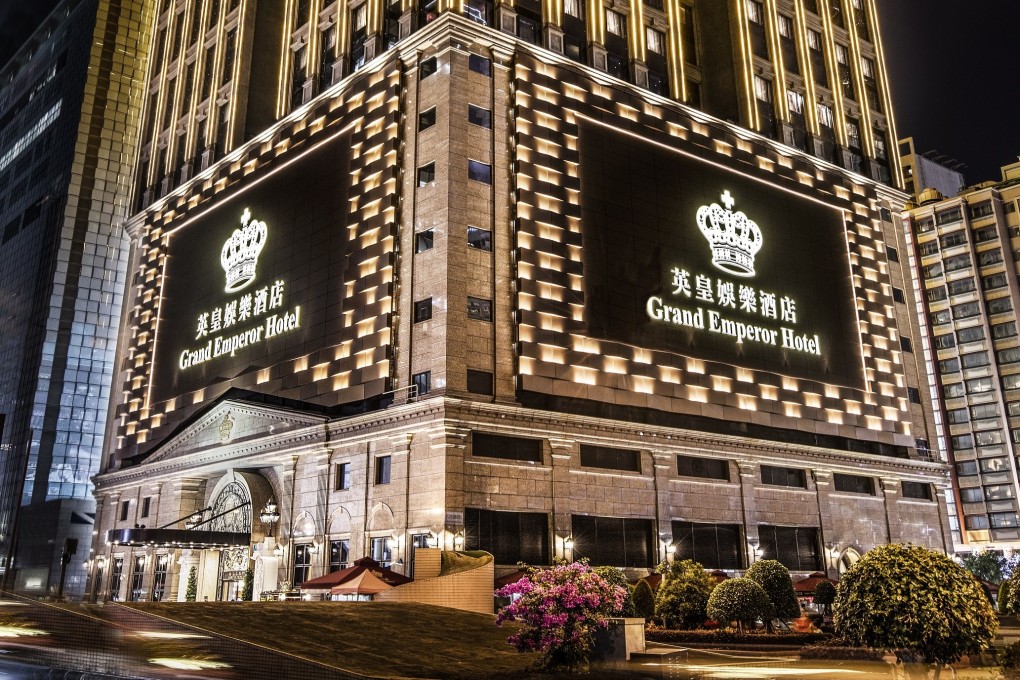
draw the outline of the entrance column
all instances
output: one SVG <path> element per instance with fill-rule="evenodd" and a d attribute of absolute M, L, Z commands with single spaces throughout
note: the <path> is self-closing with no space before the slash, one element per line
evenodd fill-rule
<path fill-rule="evenodd" d="M 180 566 L 179 575 L 177 581 L 177 586 L 176 601 L 181 602 L 186 602 L 187 586 L 191 569 L 195 567 L 196 575 L 196 588 L 198 582 L 199 572 L 199 564 L 200 560 L 198 551 L 190 550 L 182 550 L 178 563 Z"/>

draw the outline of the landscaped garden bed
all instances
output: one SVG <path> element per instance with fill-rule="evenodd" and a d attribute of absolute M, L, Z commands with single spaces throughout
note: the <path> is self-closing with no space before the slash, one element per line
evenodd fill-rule
<path fill-rule="evenodd" d="M 823 633 L 808 633 L 786 632 L 768 633 L 764 631 L 740 631 L 731 629 L 719 630 L 678 630 L 649 627 L 646 631 L 646 641 L 663 643 L 673 645 L 740 645 L 801 646 L 814 644 L 825 640 L 831 636 Z"/>

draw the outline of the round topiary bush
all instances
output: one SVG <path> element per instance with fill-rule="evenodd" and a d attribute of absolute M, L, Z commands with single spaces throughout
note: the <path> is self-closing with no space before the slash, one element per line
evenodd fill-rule
<path fill-rule="evenodd" d="M 635 609 L 636 615 L 649 620 L 655 616 L 655 597 L 649 583 L 645 579 L 641 579 L 636 583 L 632 596 L 633 604 Z"/>
<path fill-rule="evenodd" d="M 700 569 L 696 571 L 686 571 L 677 576 L 665 576 L 656 594 L 655 605 L 655 615 L 664 622 L 665 626 L 671 628 L 675 627 L 692 628 L 701 625 L 706 619 L 706 608 L 712 588 L 706 573 Z"/>
<path fill-rule="evenodd" d="M 839 584 L 834 605 L 834 622 L 836 635 L 853 645 L 890 649 L 911 649 L 921 654 L 928 663 L 948 664 L 957 661 L 964 655 L 981 652 L 991 644 L 997 629 L 996 616 L 976 579 L 944 554 L 920 547 L 894 544 L 875 547 L 845 573 Z"/>
<path fill-rule="evenodd" d="M 775 616 L 782 619 L 792 619 L 800 616 L 800 608 L 789 571 L 786 567 L 776 560 L 761 560 L 751 565 L 745 576 L 755 581 L 764 589 L 775 609 Z"/>
<path fill-rule="evenodd" d="M 813 601 L 816 605 L 822 605 L 824 613 L 831 613 L 831 606 L 835 599 L 836 593 L 836 589 L 834 585 L 828 581 L 820 581 L 817 586 L 814 594 Z"/>
<path fill-rule="evenodd" d="M 715 587 L 707 602 L 707 616 L 721 623 L 737 621 L 739 628 L 752 627 L 758 619 L 766 621 L 774 618 L 774 608 L 765 591 L 758 583 L 748 578 L 735 578 L 724 581 Z"/>
<path fill-rule="evenodd" d="M 635 609 L 630 586 L 621 568 L 610 566 L 599 566 L 591 569 L 598 575 L 612 585 L 622 587 L 626 593 L 624 600 L 623 608 L 618 615 L 622 617 L 633 617 L 637 615 Z"/>

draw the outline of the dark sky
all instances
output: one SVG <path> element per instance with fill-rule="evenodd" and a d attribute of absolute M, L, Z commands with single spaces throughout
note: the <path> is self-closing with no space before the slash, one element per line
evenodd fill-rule
<path fill-rule="evenodd" d="M 913 136 L 919 152 L 934 149 L 968 165 L 964 170 L 968 184 L 1000 177 L 1000 166 L 1017 160 L 1020 150 L 1020 69 L 1016 67 L 1020 53 L 1020 0 L 877 0 L 900 137 Z M 51 10 L 58 0 L 0 0 L 0 64 L 5 64 L 14 51 Z"/>

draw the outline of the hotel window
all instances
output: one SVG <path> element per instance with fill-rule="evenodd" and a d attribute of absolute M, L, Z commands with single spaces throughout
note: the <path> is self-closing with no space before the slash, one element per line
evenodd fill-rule
<path fill-rule="evenodd" d="M 124 557 L 113 558 L 113 564 L 111 572 L 110 587 L 110 599 L 113 601 L 119 601 L 122 599 L 120 593 L 123 580 Z"/>
<path fill-rule="evenodd" d="M 675 556 L 677 560 L 689 559 L 697 562 L 707 569 L 742 569 L 744 565 L 744 551 L 739 524 L 729 524 L 698 523 L 674 520 L 671 524 Z"/>
<path fill-rule="evenodd" d="M 378 537 L 371 539 L 370 549 L 372 559 L 380 563 L 381 566 L 388 568 L 392 562 L 392 551 L 390 547 L 390 537 Z"/>
<path fill-rule="evenodd" d="M 988 485 L 984 487 L 984 494 L 986 499 L 991 501 L 998 500 L 1006 500 L 1014 498 L 1014 493 L 1011 485 L 1001 484 L 1003 485 Z"/>
<path fill-rule="evenodd" d="M 157 602 L 162 601 L 165 595 L 165 589 L 170 560 L 169 554 L 161 554 L 156 557 L 152 594 L 152 600 Z"/>
<path fill-rule="evenodd" d="M 746 0 L 746 9 L 748 16 L 748 20 L 757 24 L 763 24 L 764 20 L 763 7 L 762 3 L 755 0 Z"/>
<path fill-rule="evenodd" d="M 840 492 L 853 493 L 869 495 L 875 495 L 875 486 L 873 478 L 864 476 L 835 473 L 833 476 L 834 489 Z"/>
<path fill-rule="evenodd" d="M 908 337 L 902 336 L 900 338 L 901 351 L 906 352 L 912 352 L 912 345 L 911 341 Z"/>
<path fill-rule="evenodd" d="M 505 512 L 471 508 L 465 508 L 465 550 L 484 550 L 492 554 L 497 564 L 513 565 L 522 562 L 532 565 L 550 565 L 549 546 L 549 515 L 542 513 Z"/>
<path fill-rule="evenodd" d="M 977 229 L 973 233 L 973 238 L 975 243 L 980 243 L 994 240 L 997 236 L 996 228 L 995 225 L 990 225 Z"/>
<path fill-rule="evenodd" d="M 375 485 L 383 485 L 391 483 L 391 465 L 392 457 L 387 455 L 388 456 L 379 456 L 375 458 Z"/>
<path fill-rule="evenodd" d="M 581 0 L 564 0 L 563 9 L 565 15 L 579 19 L 583 19 L 582 8 L 583 6 Z"/>
<path fill-rule="evenodd" d="M 677 462 L 678 475 L 681 476 L 730 481 L 729 461 L 723 459 L 705 458 L 691 456 L 677 455 Z"/>
<path fill-rule="evenodd" d="M 948 349 L 956 346 L 955 336 L 951 334 L 947 334 L 945 335 L 941 335 L 935 336 L 934 344 L 937 349 Z"/>
<path fill-rule="evenodd" d="M 1015 348 L 1010 348 L 1001 350 L 997 353 L 1000 364 L 1007 364 L 1020 362 L 1020 347 Z"/>
<path fill-rule="evenodd" d="M 975 326 L 971 327 L 958 329 L 956 336 L 959 344 L 964 344 L 981 341 L 985 338 L 983 327 L 979 326 Z"/>
<path fill-rule="evenodd" d="M 975 433 L 975 442 L 978 447 L 990 447 L 995 446 L 998 450 L 991 451 L 997 453 L 1001 452 L 1001 447 L 996 446 L 1004 443 L 1004 437 L 1002 431 L 997 429 L 980 431 Z M 1016 415 L 1011 408 L 1010 416 Z M 983 451 L 982 454 L 987 455 L 988 451 Z"/>
<path fill-rule="evenodd" d="M 437 72 L 438 68 L 437 58 L 433 57 L 420 62 L 420 80 L 423 80 Z"/>
<path fill-rule="evenodd" d="M 476 54 L 470 54 L 468 64 L 469 70 L 478 73 L 487 77 L 491 77 L 491 60 Z"/>
<path fill-rule="evenodd" d="M 129 601 L 135 602 L 144 600 L 144 593 L 143 584 L 145 572 L 145 563 L 146 559 L 144 555 L 134 557 L 131 578 L 131 583 L 129 595 Z"/>
<path fill-rule="evenodd" d="M 960 372 L 960 363 L 958 358 L 954 358 L 939 361 L 939 374 L 948 374 Z"/>
<path fill-rule="evenodd" d="M 919 389 L 914 387 L 909 387 L 909 385 L 907 389 L 908 395 L 908 399 L 911 403 L 918 404 L 922 403 Z"/>
<path fill-rule="evenodd" d="M 1011 321 L 993 325 L 992 324 L 991 329 L 993 338 L 997 340 L 1015 336 L 1017 335 L 1017 329 L 1016 322 Z"/>
<path fill-rule="evenodd" d="M 1003 313 L 1010 312 L 1012 308 L 1011 302 L 1009 297 L 1001 297 L 988 301 L 988 313 L 993 315 Z"/>
<path fill-rule="evenodd" d="M 491 128 L 491 111 L 481 107 L 469 104 L 468 109 L 468 119 L 469 123 L 485 128 Z"/>
<path fill-rule="evenodd" d="M 641 472 L 640 454 L 638 450 L 620 449 L 595 445 L 582 444 L 580 448 L 580 462 L 582 467 L 589 467 L 624 471 Z"/>
<path fill-rule="evenodd" d="M 126 521 L 128 518 L 130 506 L 130 500 L 126 500 L 121 502 L 120 508 L 120 512 L 119 521 Z"/>
<path fill-rule="evenodd" d="M 468 179 L 491 185 L 492 177 L 492 170 L 491 165 L 474 160 L 468 160 Z"/>
<path fill-rule="evenodd" d="M 422 396 L 430 392 L 431 382 L 431 371 L 426 371 L 424 372 L 417 373 L 412 376 L 412 383 L 416 389 L 416 396 Z"/>
<path fill-rule="evenodd" d="M 828 105 L 819 103 L 816 108 L 820 125 L 826 128 L 834 129 L 834 120 L 832 108 Z"/>
<path fill-rule="evenodd" d="M 538 439 L 505 436 L 474 431 L 471 436 L 471 454 L 475 457 L 480 457 L 506 459 L 527 462 L 541 463 L 543 458 L 542 451 L 542 440 Z"/>
<path fill-rule="evenodd" d="M 978 394 L 990 392 L 994 389 L 994 384 L 992 378 L 988 377 L 982 377 L 980 378 L 976 378 L 965 381 L 966 391 L 969 394 Z"/>
<path fill-rule="evenodd" d="M 423 131 L 433 126 L 436 122 L 436 107 L 432 107 L 426 111 L 419 114 L 419 126 L 418 128 L 419 132 Z"/>
<path fill-rule="evenodd" d="M 935 220 L 938 225 L 942 225 L 960 221 L 962 220 L 962 210 L 958 207 L 953 209 L 940 212 L 935 215 Z"/>
<path fill-rule="evenodd" d="M 905 481 L 901 482 L 902 497 L 907 498 L 933 501 L 933 497 L 931 485 L 927 483 Z"/>
<path fill-rule="evenodd" d="M 330 552 L 329 573 L 331 573 L 345 569 L 349 566 L 349 539 L 330 540 Z"/>
<path fill-rule="evenodd" d="M 621 567 L 644 568 L 653 566 L 655 541 L 651 519 L 630 519 L 573 515 L 571 528 L 574 545 L 572 558 L 576 560 L 586 558 L 593 564 Z"/>
<path fill-rule="evenodd" d="M 939 244 L 938 240 L 931 240 L 920 244 L 919 248 L 921 256 L 926 256 L 935 254 L 939 252 Z"/>
<path fill-rule="evenodd" d="M 665 55 L 665 34 L 662 32 L 650 27 L 646 27 L 646 42 L 648 50 L 657 54 Z"/>
<path fill-rule="evenodd" d="M 973 435 L 969 434 L 954 436 L 951 438 L 951 442 L 953 450 L 965 450 L 974 448 L 974 442 Z M 975 464 L 974 472 L 968 474 L 977 474 L 976 462 Z M 959 473 L 963 475 L 968 473 Z"/>
<path fill-rule="evenodd" d="M 968 530 L 985 530 L 989 528 L 989 521 L 987 516 L 983 515 L 969 515 L 965 517 L 965 528 Z"/>
<path fill-rule="evenodd" d="M 991 200 L 968 206 L 968 213 L 971 219 L 977 219 L 988 216 L 993 215 L 993 209 L 990 201 Z"/>
<path fill-rule="evenodd" d="M 981 267 L 988 266 L 999 263 L 1003 261 L 1001 250 L 997 248 L 994 249 L 982 251 L 978 253 L 978 265 Z"/>
<path fill-rule="evenodd" d="M 337 491 L 347 490 L 351 488 L 351 465 L 349 462 L 335 464 L 335 477 L 334 490 Z"/>
<path fill-rule="evenodd" d="M 681 5 L 680 9 L 682 45 L 685 61 L 693 65 L 698 65 L 698 48 L 693 16 L 694 12 L 694 7 L 687 5 Z M 691 89 L 689 84 L 688 91 Z"/>
<path fill-rule="evenodd" d="M 492 305 L 491 300 L 473 297 L 469 296 L 467 300 L 467 314 L 469 319 L 484 321 L 492 321 Z"/>
<path fill-rule="evenodd" d="M 980 305 L 976 302 L 969 302 L 952 306 L 953 318 L 956 320 L 978 316 L 980 313 Z"/>
<path fill-rule="evenodd" d="M 846 130 L 848 145 L 851 149 L 860 150 L 861 146 L 860 127 L 856 120 L 848 119 L 846 122 Z"/>
<path fill-rule="evenodd" d="M 941 236 L 939 240 L 942 248 L 945 249 L 960 245 L 965 245 L 967 241 L 966 233 L 962 230 Z"/>
<path fill-rule="evenodd" d="M 1007 390 L 1016 389 L 1020 388 L 1020 373 L 1016 374 L 1008 375 L 1002 377 L 1002 382 L 1003 388 Z"/>
<path fill-rule="evenodd" d="M 484 0 L 466 0 L 464 7 L 465 15 L 472 20 L 485 25 L 491 25 L 491 21 L 492 7 L 491 3 Z"/>
<path fill-rule="evenodd" d="M 430 250 L 434 247 L 434 231 L 430 229 L 419 233 L 415 236 L 415 253 L 421 253 Z"/>
<path fill-rule="evenodd" d="M 492 372 L 467 369 L 467 389 L 469 393 L 491 396 L 493 393 L 493 376 Z"/>
<path fill-rule="evenodd" d="M 1016 512 L 1007 512 L 1003 513 L 994 513 L 988 514 L 992 529 L 1001 528 L 1014 528 L 1020 525 L 1020 521 L 1018 521 L 1018 516 Z"/>
<path fill-rule="evenodd" d="M 948 291 L 951 296 L 959 295 L 975 291 L 976 289 L 976 284 L 973 277 L 967 277 L 949 282 L 948 287 Z"/>
<path fill-rule="evenodd" d="M 756 99 L 762 102 L 771 104 L 772 98 L 771 81 L 768 80 L 759 76 L 754 76 L 754 87 Z"/>
<path fill-rule="evenodd" d="M 817 528 L 811 527 L 786 527 L 758 525 L 759 543 L 762 553 L 762 559 L 775 559 L 792 571 L 817 571 L 822 567 Z"/>
<path fill-rule="evenodd" d="M 933 230 L 935 225 L 934 224 L 933 218 L 929 217 L 924 219 L 918 220 L 915 225 L 917 233 L 924 233 Z"/>
<path fill-rule="evenodd" d="M 1005 273 L 1001 273 L 993 274 L 988 276 L 982 277 L 982 289 L 986 291 L 1001 288 L 1006 286 L 1008 282 Z"/>
<path fill-rule="evenodd" d="M 333 84 L 333 65 L 336 59 L 337 31 L 336 25 L 332 25 L 320 32 L 320 62 L 319 66 L 320 80 L 320 89 L 324 90 Z"/>
<path fill-rule="evenodd" d="M 799 488 L 807 488 L 805 469 L 780 467 L 765 465 L 761 465 L 761 478 L 762 484 L 776 486 Z"/>
<path fill-rule="evenodd" d="M 798 115 L 803 115 L 804 104 L 805 102 L 803 94 L 789 89 L 787 93 L 788 104 L 791 112 Z"/>
<path fill-rule="evenodd" d="M 778 31 L 781 37 L 789 39 L 793 39 L 793 20 L 790 16 L 782 14 L 778 14 Z"/>
<path fill-rule="evenodd" d="M 620 13 L 607 9 L 606 12 L 606 30 L 611 34 L 621 37 L 626 37 L 626 30 L 625 17 Z"/>
<path fill-rule="evenodd" d="M 432 298 L 431 297 L 418 301 L 414 303 L 414 322 L 417 323 L 429 320 L 432 318 Z"/>
<path fill-rule="evenodd" d="M 423 187 L 435 181 L 436 177 L 435 162 L 431 162 L 423 166 L 419 167 L 417 175 L 418 179 L 418 186 Z"/>
<path fill-rule="evenodd" d="M 965 392 L 965 388 L 964 383 L 951 383 L 943 386 L 943 393 L 945 398 L 948 399 L 958 398 L 964 396 Z"/>
<path fill-rule="evenodd" d="M 962 503 L 970 503 L 983 502 L 984 498 L 982 487 L 974 487 L 972 488 L 964 488 L 960 489 L 960 497 Z"/>
<path fill-rule="evenodd" d="M 306 79 L 306 73 L 308 58 L 308 51 L 307 46 L 302 46 L 294 52 L 293 61 L 292 100 L 292 105 L 296 107 L 303 103 L 304 91 L 304 83 Z"/>
<path fill-rule="evenodd" d="M 997 405 L 993 403 L 988 403 L 986 404 L 978 404 L 970 407 L 970 413 L 972 420 L 979 420 L 999 417 Z"/>
<path fill-rule="evenodd" d="M 892 291 L 894 301 L 898 303 L 905 303 L 905 298 L 903 290 L 893 286 Z"/>
<path fill-rule="evenodd" d="M 293 586 L 297 587 L 307 580 L 310 574 L 312 557 L 311 549 L 313 545 L 307 544 L 298 544 L 294 546 L 294 573 Z"/>
<path fill-rule="evenodd" d="M 817 31 L 809 29 L 807 33 L 808 39 L 808 45 L 811 50 L 821 51 L 821 33 Z"/>
<path fill-rule="evenodd" d="M 367 40 L 367 2 L 364 2 L 358 7 L 351 9 L 351 29 L 350 46 L 349 50 L 350 54 L 350 59 L 353 69 L 357 69 L 364 65 L 365 61 L 365 47 Z"/>
<path fill-rule="evenodd" d="M 468 246 L 477 249 L 487 251 L 491 251 L 491 246 L 492 242 L 491 235 L 491 231 L 475 227 L 469 226 L 467 229 L 467 240 Z"/>
<path fill-rule="evenodd" d="M 139 518 L 145 518 L 149 517 L 150 511 L 151 501 L 151 497 L 146 497 L 142 499 L 142 503 L 141 510 L 139 514 Z"/>

